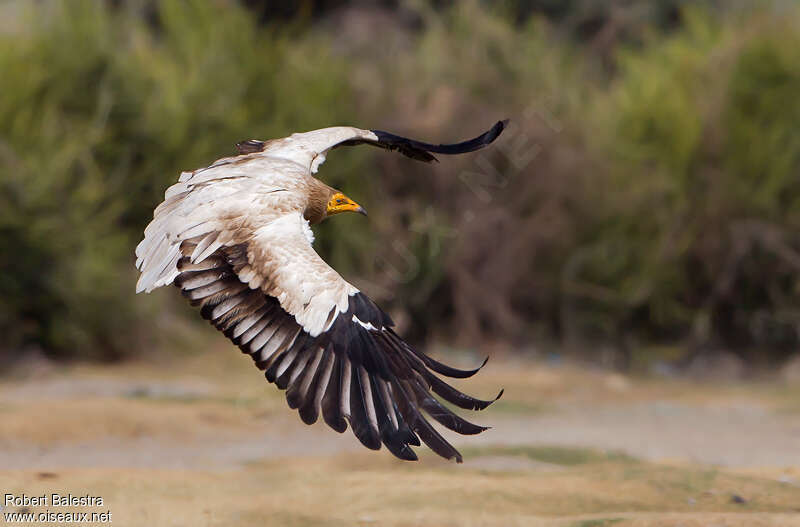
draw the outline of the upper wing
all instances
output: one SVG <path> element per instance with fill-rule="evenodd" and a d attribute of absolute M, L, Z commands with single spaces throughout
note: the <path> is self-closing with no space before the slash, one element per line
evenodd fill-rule
<path fill-rule="evenodd" d="M 472 139 L 454 144 L 430 144 L 379 130 L 366 130 L 350 127 L 334 127 L 294 134 L 286 138 L 268 141 L 249 140 L 238 143 L 237 148 L 240 154 L 250 154 L 263 152 L 264 154 L 293 159 L 309 167 L 312 173 L 316 173 L 318 167 L 325 159 L 327 151 L 334 147 L 366 144 L 390 150 L 395 150 L 413 159 L 428 162 L 435 161 L 434 153 L 453 155 L 475 151 L 493 142 L 502 133 L 509 120 L 503 120 L 496 123 L 491 129 Z"/>
<path fill-rule="evenodd" d="M 300 213 L 290 213 L 270 221 L 236 244 L 224 244 L 207 256 L 208 248 L 224 233 L 210 232 L 181 242 L 175 283 L 208 320 L 252 358 L 269 380 L 285 391 L 290 408 L 297 408 L 304 423 L 314 423 L 320 413 L 331 428 L 343 433 L 349 421 L 355 435 L 368 448 L 379 449 L 382 443 L 397 457 L 409 460 L 418 459 L 409 445 L 420 445 L 420 439 L 439 455 L 461 461 L 461 455 L 428 422 L 423 412 L 448 428 L 462 434 L 476 434 L 486 429 L 463 420 L 440 403 L 430 392 L 459 407 L 478 411 L 493 402 L 476 399 L 457 391 L 433 373 L 460 378 L 471 376 L 479 370 L 463 371 L 446 366 L 409 346 L 394 333 L 392 320 L 365 295 L 344 280 L 317 255 L 307 239 L 307 226 Z"/>

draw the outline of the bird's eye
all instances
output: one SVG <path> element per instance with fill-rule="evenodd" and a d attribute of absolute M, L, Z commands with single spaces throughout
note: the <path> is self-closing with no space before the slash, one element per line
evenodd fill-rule
<path fill-rule="evenodd" d="M 337 205 L 338 204 L 344 203 L 344 200 L 340 198 L 339 197 L 336 201 Z"/>

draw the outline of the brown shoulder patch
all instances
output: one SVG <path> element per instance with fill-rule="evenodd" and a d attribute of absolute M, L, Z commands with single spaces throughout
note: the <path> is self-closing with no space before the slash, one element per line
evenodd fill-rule
<path fill-rule="evenodd" d="M 239 154 L 249 154 L 258 152 L 262 152 L 266 148 L 267 142 L 253 139 L 243 141 L 236 144 L 237 149 Z"/>

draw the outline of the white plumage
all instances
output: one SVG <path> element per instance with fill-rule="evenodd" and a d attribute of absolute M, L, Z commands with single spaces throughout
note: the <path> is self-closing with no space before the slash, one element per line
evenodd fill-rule
<path fill-rule="evenodd" d="M 168 188 L 136 251 L 136 265 L 140 272 L 137 293 L 175 283 L 204 316 L 254 360 L 270 382 L 287 391 L 287 400 L 308 424 L 316 421 L 320 412 L 331 427 L 341 432 L 350 424 L 359 440 L 373 450 L 383 445 L 402 459 L 417 459 L 410 445 L 420 445 L 420 439 L 443 457 L 461 459 L 460 454 L 431 427 L 421 410 L 447 427 L 467 435 L 485 429 L 465 421 L 437 402 L 431 391 L 461 408 L 480 409 L 491 404 L 458 392 L 432 373 L 464 378 L 477 372 L 452 369 L 411 348 L 394 333 L 392 320 L 368 298 L 323 261 L 312 247 L 314 236 L 310 226 L 340 212 L 364 212 L 357 203 L 313 177 L 332 147 L 367 144 L 398 151 L 417 160 L 432 161 L 432 153 L 457 154 L 483 147 L 498 136 L 506 123 L 502 122 L 473 140 L 453 145 L 430 145 L 384 132 L 347 127 L 326 128 L 269 141 L 251 140 L 238 144 L 240 155 L 220 159 L 207 167 L 181 174 L 177 183 Z"/>

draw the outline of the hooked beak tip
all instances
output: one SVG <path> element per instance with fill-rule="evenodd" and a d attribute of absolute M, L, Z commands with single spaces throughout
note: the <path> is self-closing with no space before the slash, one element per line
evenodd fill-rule
<path fill-rule="evenodd" d="M 365 209 L 361 206 L 360 206 L 354 211 L 365 216 L 369 216 L 368 215 Z"/>

